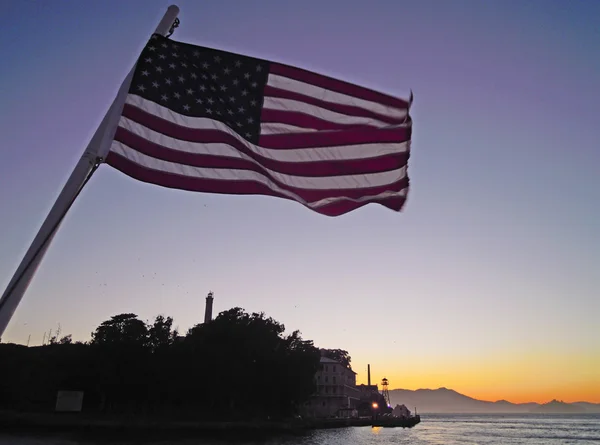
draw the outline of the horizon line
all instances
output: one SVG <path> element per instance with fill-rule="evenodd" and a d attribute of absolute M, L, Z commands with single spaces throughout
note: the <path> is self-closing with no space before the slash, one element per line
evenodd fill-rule
<path fill-rule="evenodd" d="M 573 402 L 565 402 L 561 400 L 554 398 L 547 402 L 536 402 L 532 401 L 526 402 L 512 402 L 508 400 L 504 399 L 494 400 L 496 401 L 479 399 L 476 398 L 457 391 L 453 389 L 445 387 L 434 388 L 436 389 L 428 388 L 419 388 L 414 390 L 403 388 L 395 388 L 388 391 L 409 391 L 413 392 L 420 391 L 430 391 L 445 390 L 455 392 L 455 393 L 469 398 L 476 401 L 491 403 L 506 402 L 515 405 L 522 405 L 533 404 L 542 405 L 550 403 L 554 401 L 567 404 L 587 403 L 591 404 L 600 405 L 600 402 L 591 402 L 584 400 L 580 400 Z"/>

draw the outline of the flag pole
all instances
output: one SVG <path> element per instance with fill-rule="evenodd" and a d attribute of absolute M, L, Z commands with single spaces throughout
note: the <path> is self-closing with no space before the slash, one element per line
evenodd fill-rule
<path fill-rule="evenodd" d="M 107 154 L 114 136 L 134 72 L 133 68 L 121 86 L 117 95 L 63 188 L 8 285 L 0 300 L 0 339 L 3 334 L 31 281 L 60 225 L 68 211 L 85 185 Z M 167 10 L 154 32 L 165 36 L 170 35 L 173 27 L 177 26 L 177 17 L 179 10 L 178 6 L 172 5 Z"/>

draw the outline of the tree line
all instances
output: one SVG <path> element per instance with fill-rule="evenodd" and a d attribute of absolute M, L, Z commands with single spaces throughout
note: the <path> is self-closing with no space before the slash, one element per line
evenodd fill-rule
<path fill-rule="evenodd" d="M 314 375 L 318 369 L 321 352 L 310 340 L 304 340 L 298 330 L 286 335 L 284 325 L 262 313 L 248 313 L 239 307 L 221 313 L 211 322 L 194 326 L 181 336 L 174 328 L 172 317 L 157 316 L 153 323 L 146 324 L 134 314 L 119 314 L 100 324 L 93 333 L 89 342 L 72 342 L 70 336 L 59 338 L 53 337 L 47 346 L 33 347 L 0 343 L 0 408 L 34 411 L 52 411 L 58 390 L 84 391 L 83 411 L 116 414 L 138 414 L 216 419 L 278 419 L 295 414 L 298 406 L 310 398 L 315 389 Z"/>

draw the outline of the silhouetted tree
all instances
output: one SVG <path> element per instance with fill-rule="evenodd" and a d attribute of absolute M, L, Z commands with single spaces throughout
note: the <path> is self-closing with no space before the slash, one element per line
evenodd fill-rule
<path fill-rule="evenodd" d="M 170 317 L 165 317 L 160 315 L 155 318 L 154 324 L 148 328 L 148 343 L 153 352 L 162 349 L 163 349 L 173 344 L 178 335 L 177 331 L 172 329 L 173 319 Z"/>
<path fill-rule="evenodd" d="M 351 358 L 348 351 L 340 349 L 321 349 L 322 355 L 333 360 L 337 361 L 350 369 L 351 369 Z"/>
<path fill-rule="evenodd" d="M 148 341 L 148 327 L 143 321 L 139 320 L 135 314 L 130 313 L 113 316 L 110 320 L 102 322 L 100 326 L 92 333 L 92 344 L 98 345 L 115 344 L 126 344 L 140 346 L 146 346 Z"/>
<path fill-rule="evenodd" d="M 57 341 L 58 344 L 71 344 L 72 342 L 72 335 L 70 334 L 65 336 L 64 336 Z"/>
<path fill-rule="evenodd" d="M 88 344 L 72 343 L 69 335 L 47 346 L 27 348 L 14 345 L 0 344 L 0 406 L 9 408 L 52 410 L 58 389 L 85 390 L 84 410 L 117 413 L 154 413 L 158 415 L 212 419 L 280 418 L 293 414 L 296 408 L 313 394 L 315 389 L 314 376 L 318 368 L 320 353 L 311 341 L 302 339 L 299 330 L 286 335 L 284 325 L 262 313 L 247 313 L 240 307 L 220 313 L 211 323 L 197 325 L 190 329 L 182 341 L 178 341 L 171 317 L 157 316 L 151 325 L 147 325 L 134 314 L 118 314 L 100 324 L 92 334 L 92 341 Z"/>
<path fill-rule="evenodd" d="M 292 413 L 297 402 L 306 400 L 315 390 L 314 378 L 319 362 L 319 352 L 310 341 L 302 340 L 298 331 L 288 336 L 284 336 L 285 326 L 262 313 L 248 314 L 240 308 L 234 308 L 219 314 L 211 323 L 198 325 L 191 329 L 186 338 L 187 347 L 203 353 L 202 359 L 194 362 L 194 372 L 200 375 L 212 375 L 214 383 L 209 389 L 216 410 L 224 410 L 242 415 L 249 412 L 259 416 L 281 417 Z M 213 372 L 216 367 L 219 371 Z"/>

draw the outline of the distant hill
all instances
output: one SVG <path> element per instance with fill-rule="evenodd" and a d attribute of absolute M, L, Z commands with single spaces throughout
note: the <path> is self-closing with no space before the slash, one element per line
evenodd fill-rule
<path fill-rule="evenodd" d="M 556 400 L 552 400 L 552 401 L 545 404 L 540 405 L 534 408 L 532 412 L 541 413 L 584 413 L 588 412 L 585 407 L 574 404 L 571 404 Z"/>
<path fill-rule="evenodd" d="M 412 411 L 416 408 L 418 413 L 471 413 L 475 414 L 484 413 L 590 413 L 600 413 L 600 405 L 587 402 L 579 402 L 572 404 L 554 401 L 542 405 L 537 403 L 527 403 L 517 404 L 503 400 L 493 402 L 478 400 L 459 393 L 453 390 L 445 388 L 437 389 L 423 389 L 413 390 L 397 389 L 389 391 L 392 405 L 404 404 Z"/>
<path fill-rule="evenodd" d="M 596 404 L 588 402 L 575 402 L 570 405 L 572 405 L 577 406 L 582 408 L 586 411 L 584 412 L 593 413 L 600 413 L 600 404 Z"/>

